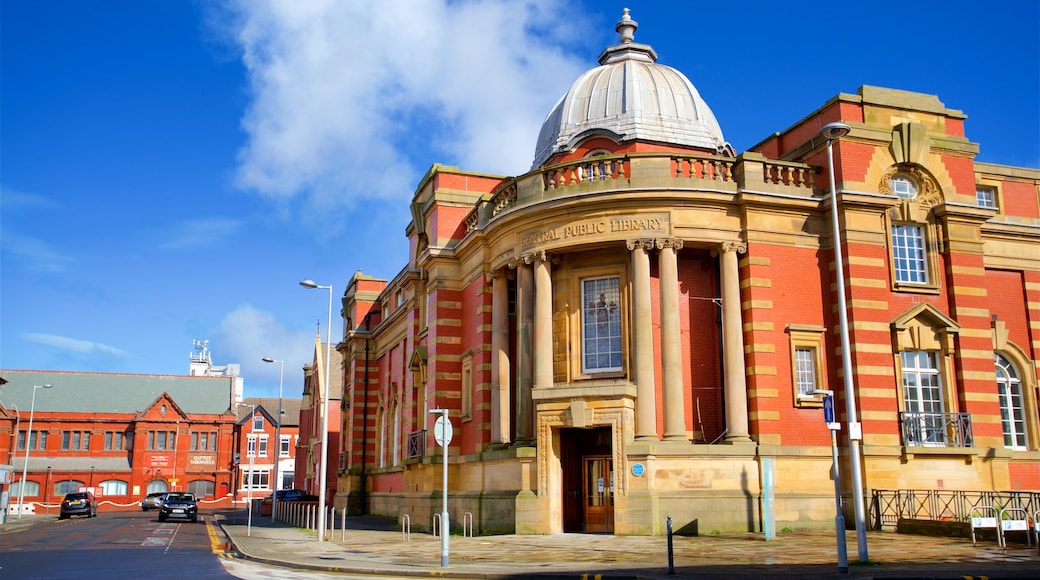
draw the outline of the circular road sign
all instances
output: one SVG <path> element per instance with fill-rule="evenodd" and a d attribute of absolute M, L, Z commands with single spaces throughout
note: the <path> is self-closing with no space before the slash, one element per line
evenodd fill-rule
<path fill-rule="evenodd" d="M 442 415 L 437 418 L 434 431 L 436 443 L 443 447 L 451 443 L 453 436 L 453 429 L 452 424 L 448 418 Z"/>

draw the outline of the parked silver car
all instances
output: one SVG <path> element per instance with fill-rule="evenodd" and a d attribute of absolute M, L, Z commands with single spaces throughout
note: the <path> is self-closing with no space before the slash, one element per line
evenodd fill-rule
<path fill-rule="evenodd" d="M 149 494 L 140 501 L 142 511 L 147 511 L 150 509 L 160 509 L 167 495 L 167 492 L 155 492 Z"/>

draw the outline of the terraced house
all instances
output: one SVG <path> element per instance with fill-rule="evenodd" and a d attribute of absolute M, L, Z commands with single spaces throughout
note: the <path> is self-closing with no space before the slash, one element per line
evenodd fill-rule
<path fill-rule="evenodd" d="M 846 476 L 841 485 L 848 511 L 857 493 L 869 504 L 877 490 L 1040 491 L 1040 424 L 1037 407 L 1037 365 L 1040 331 L 1040 170 L 974 162 L 981 146 L 965 134 L 965 115 L 932 95 L 868 86 L 836 95 L 786 129 L 739 154 L 731 149 L 707 103 L 683 73 L 659 63 L 653 47 L 635 42 L 636 23 L 627 12 L 617 26 L 620 42 L 603 50 L 598 65 L 579 77 L 544 120 L 529 173 L 509 178 L 434 164 L 414 191 L 404 268 L 390 281 L 355 273 L 342 299 L 343 415 L 337 506 L 396 517 L 408 513 L 414 526 L 429 527 L 440 508 L 442 454 L 431 435 L 437 409 L 447 409 L 454 428 L 449 448 L 449 514 L 456 527 L 472 516 L 477 533 L 510 532 L 540 534 L 573 531 L 659 535 L 669 515 L 678 529 L 759 531 L 769 522 L 806 528 L 833 526 L 835 505 L 829 429 L 823 418 L 824 391 L 835 392 L 842 474 L 856 461 L 863 478 L 860 492 Z M 845 288 L 847 325 L 841 323 L 838 289 Z M 821 134 L 831 123 L 848 126 L 847 134 Z M 840 248 L 844 267 L 834 268 Z"/>

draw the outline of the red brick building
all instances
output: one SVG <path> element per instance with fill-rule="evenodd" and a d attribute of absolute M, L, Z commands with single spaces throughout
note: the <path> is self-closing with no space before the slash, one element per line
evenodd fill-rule
<path fill-rule="evenodd" d="M 835 519 L 829 431 L 823 420 L 821 390 L 835 391 L 841 434 L 841 471 L 847 475 L 856 450 L 866 502 L 876 490 L 1040 491 L 1040 417 L 1036 408 L 1040 329 L 1040 170 L 975 162 L 981 145 L 970 141 L 963 112 L 948 108 L 935 96 L 869 86 L 834 96 L 787 129 L 736 155 L 707 105 L 683 73 L 658 63 L 654 48 L 633 41 L 636 24 L 626 13 L 617 26 L 621 42 L 602 51 L 598 66 L 582 75 L 544 120 L 530 173 L 506 178 L 434 165 L 414 190 L 402 271 L 389 281 L 354 274 L 343 297 L 343 451 L 336 505 L 394 517 L 408 512 L 414 525 L 429 527 L 440 508 L 441 454 L 431 436 L 434 409 L 448 409 L 455 430 L 449 449 L 449 509 L 453 523 L 472 513 L 478 532 L 661 534 L 668 515 L 679 529 L 750 531 L 767 527 L 767 500 L 777 526 L 829 527 Z M 851 132 L 832 141 L 839 228 L 832 227 L 825 125 L 843 122 Z M 847 289 L 851 391 L 845 387 L 836 271 Z M 852 397 L 862 435 L 850 442 L 846 396 Z M 849 505 L 855 492 L 847 476 L 841 490 Z M 844 268 L 836 269 L 836 246 L 842 248 Z"/>
<path fill-rule="evenodd" d="M 299 410 L 299 436 L 296 449 L 295 474 L 295 488 L 312 495 L 320 495 L 320 464 L 322 449 L 323 408 L 328 414 L 328 450 L 326 482 L 327 505 L 331 505 L 337 489 L 337 476 L 340 445 L 341 404 L 342 392 L 341 354 L 333 349 L 329 367 L 332 371 L 331 390 L 324 387 L 326 365 L 327 343 L 323 343 L 316 336 L 313 363 L 304 366 L 304 384 Z"/>
<path fill-rule="evenodd" d="M 236 495 L 239 501 L 251 494 L 255 498 L 267 497 L 275 489 L 293 489 L 296 469 L 295 458 L 299 435 L 300 399 L 256 398 L 246 398 L 237 406 L 236 435 Z M 279 406 L 282 412 L 280 427 L 278 420 Z"/>
<path fill-rule="evenodd" d="M 30 510 L 54 508 L 65 493 L 83 488 L 92 489 L 104 509 L 136 508 L 140 499 L 150 492 L 180 490 L 195 492 L 204 507 L 228 506 L 234 487 L 232 468 L 235 420 L 233 409 L 236 377 L 179 376 L 52 371 L 0 370 L 7 383 L 0 387 L 0 457 L 9 467 L 11 485 L 3 486 L 13 513 L 24 486 L 24 500 Z"/>

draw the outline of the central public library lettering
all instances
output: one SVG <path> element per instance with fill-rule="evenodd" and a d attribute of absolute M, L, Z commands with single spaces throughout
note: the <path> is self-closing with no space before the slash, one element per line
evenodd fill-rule
<path fill-rule="evenodd" d="M 593 235 L 623 233 L 631 232 L 640 233 L 655 233 L 664 234 L 667 221 L 667 216 L 647 216 L 645 217 L 617 217 L 592 220 L 586 220 L 529 232 L 519 235 L 519 246 L 526 247 L 543 243 Z"/>

